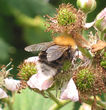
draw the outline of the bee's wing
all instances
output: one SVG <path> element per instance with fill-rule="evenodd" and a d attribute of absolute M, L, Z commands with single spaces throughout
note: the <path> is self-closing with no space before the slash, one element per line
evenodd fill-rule
<path fill-rule="evenodd" d="M 53 42 L 45 42 L 43 43 L 35 44 L 25 47 L 25 51 L 31 52 L 40 51 L 45 51 L 46 49 L 54 44 Z"/>
<path fill-rule="evenodd" d="M 47 54 L 47 60 L 50 61 L 54 61 L 61 57 L 63 54 L 68 48 L 68 46 L 61 46 L 56 45 L 49 47 L 46 52 Z"/>

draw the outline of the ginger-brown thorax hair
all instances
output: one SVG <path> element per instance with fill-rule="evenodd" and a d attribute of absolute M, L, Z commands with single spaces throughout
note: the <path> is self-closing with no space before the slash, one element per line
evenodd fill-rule
<path fill-rule="evenodd" d="M 58 45 L 67 46 L 71 46 L 71 48 L 76 49 L 77 46 L 76 43 L 73 38 L 67 35 L 60 35 L 62 36 L 54 37 L 53 39 L 54 43 Z"/>

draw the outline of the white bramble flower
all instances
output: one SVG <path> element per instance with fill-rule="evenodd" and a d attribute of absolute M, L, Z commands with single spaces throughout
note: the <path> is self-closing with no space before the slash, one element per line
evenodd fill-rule
<path fill-rule="evenodd" d="M 5 84 L 5 86 L 8 90 L 13 91 L 18 91 L 19 87 L 20 87 L 20 83 L 22 83 L 18 80 L 17 80 L 10 78 L 6 78 L 5 80 L 4 78 Z"/>
<path fill-rule="evenodd" d="M 18 80 L 17 80 L 11 78 L 7 78 L 7 77 L 9 73 L 12 68 L 9 68 L 7 71 L 6 68 L 13 62 L 10 62 L 10 63 L 3 67 L 0 72 L 0 80 L 1 78 L 0 83 L 0 99 L 3 98 L 4 98 L 8 97 L 7 93 L 1 88 L 4 87 L 8 90 L 13 91 L 17 91 L 18 90 L 20 85 L 20 81 Z"/>
<path fill-rule="evenodd" d="M 36 73 L 30 77 L 28 81 L 27 82 L 28 86 L 31 88 L 36 88 L 40 90 L 45 90 L 51 87 L 53 83 L 53 77 L 56 73 L 57 70 L 45 64 L 40 62 L 38 57 L 31 57 L 26 60 L 24 61 L 28 62 L 26 61 L 33 62 L 34 62 L 35 60 L 36 64 L 37 73 Z"/>
<path fill-rule="evenodd" d="M 100 30 L 101 31 L 106 33 L 106 8 L 104 8 L 97 16 L 95 21 L 95 25 L 96 29 Z"/>
<path fill-rule="evenodd" d="M 53 78 L 49 77 L 44 76 L 46 75 L 41 74 L 37 73 L 39 74 L 34 74 L 29 80 L 27 83 L 31 88 L 36 88 L 40 90 L 45 90 L 49 88 L 49 86 L 50 88 L 53 83 Z"/>
<path fill-rule="evenodd" d="M 60 99 L 65 100 L 71 99 L 70 100 L 75 102 L 79 100 L 79 98 L 78 91 L 74 82 L 72 78 L 71 78 L 68 84 L 67 83 L 67 87 L 63 90 L 61 94 Z"/>
<path fill-rule="evenodd" d="M 19 80 L 15 80 L 11 78 L 7 78 L 5 79 L 4 80 L 4 85 L 6 88 L 7 89 L 13 92 L 18 91 L 18 90 L 20 86 L 20 81 Z M 0 89 L 0 99 L 3 98 L 4 98 L 8 97 L 7 93 L 1 88 Z"/>

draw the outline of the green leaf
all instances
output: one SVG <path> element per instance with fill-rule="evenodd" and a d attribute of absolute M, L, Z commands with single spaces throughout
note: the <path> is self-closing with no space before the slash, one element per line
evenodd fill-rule
<path fill-rule="evenodd" d="M 34 17 L 36 15 L 42 15 L 49 14 L 53 14 L 55 9 L 54 8 L 53 6 L 43 0 L 5 0 L 5 1 L 9 6 L 11 9 L 11 11 L 14 11 L 14 8 L 19 10 L 21 12 L 27 15 L 28 16 Z"/>
<path fill-rule="evenodd" d="M 51 105 L 55 103 L 54 102 L 48 98 L 44 98 L 44 97 L 34 92 L 27 88 L 28 89 L 22 90 L 21 94 L 15 94 L 15 103 L 13 105 L 14 110 L 49 110 L 50 106 L 53 106 Z M 62 110 L 73 110 L 73 103 L 72 102 L 70 103 L 61 109 Z M 7 106 L 4 110 L 8 110 Z"/>

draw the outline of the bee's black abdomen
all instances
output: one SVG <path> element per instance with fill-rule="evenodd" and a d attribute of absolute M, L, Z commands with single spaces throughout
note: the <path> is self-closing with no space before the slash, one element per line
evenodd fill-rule
<path fill-rule="evenodd" d="M 63 62 L 67 60 L 70 61 L 74 58 L 73 57 L 74 51 L 71 51 L 70 47 L 69 49 L 65 51 L 61 57 L 56 60 L 52 61 L 48 61 L 47 59 L 47 55 L 46 51 L 41 51 L 39 55 L 40 61 L 41 62 L 47 64 L 49 66 L 54 67 L 52 68 L 57 68 L 59 71 L 59 67 L 60 69 L 63 65 L 65 63 Z"/>

